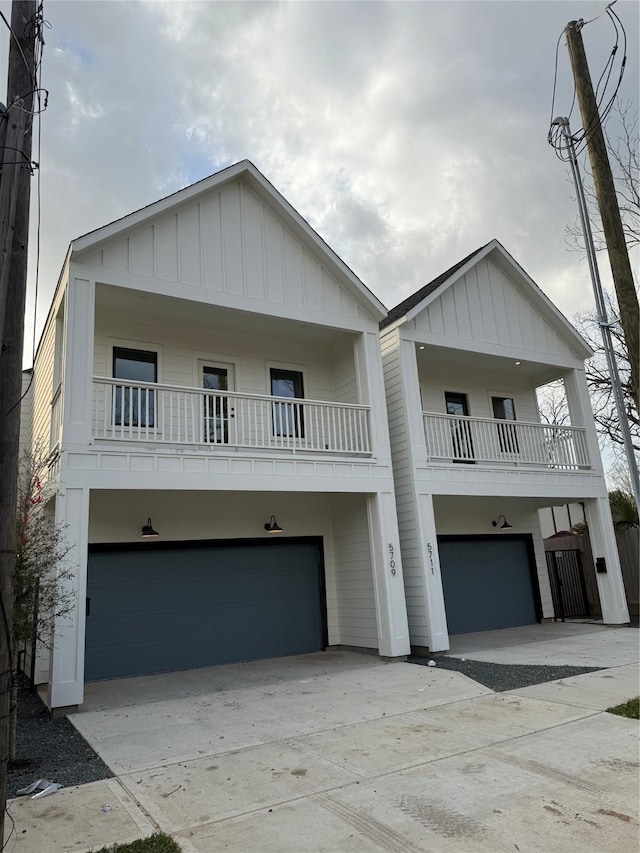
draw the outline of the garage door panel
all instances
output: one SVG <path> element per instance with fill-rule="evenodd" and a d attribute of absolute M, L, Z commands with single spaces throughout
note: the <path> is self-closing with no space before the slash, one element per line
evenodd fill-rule
<path fill-rule="evenodd" d="M 315 651 L 324 647 L 323 606 L 320 590 L 321 561 L 317 544 L 176 548 L 144 551 L 134 550 L 101 551 L 90 554 L 87 596 L 91 599 L 86 632 L 85 680 L 128 676 Z"/>
<path fill-rule="evenodd" d="M 529 552 L 526 540 L 516 537 L 512 539 L 479 539 L 469 538 L 439 541 L 439 551 L 448 630 L 450 634 L 468 633 L 537 623 L 535 594 L 532 582 Z"/>

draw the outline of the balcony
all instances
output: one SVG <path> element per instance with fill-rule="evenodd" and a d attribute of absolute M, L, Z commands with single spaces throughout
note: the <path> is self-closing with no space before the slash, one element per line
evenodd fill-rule
<path fill-rule="evenodd" d="M 572 472 L 590 470 L 592 466 L 589 461 L 584 428 L 484 418 L 476 418 L 423 412 L 423 417 L 427 449 L 430 460 L 437 463 L 458 463 L 535 468 Z"/>
<path fill-rule="evenodd" d="M 369 421 L 369 407 L 333 402 L 286 398 L 149 383 L 126 384 L 121 380 L 97 376 L 93 381 L 93 434 L 95 439 L 144 443 L 198 446 L 201 450 L 231 450 L 301 452 L 371 456 Z"/>

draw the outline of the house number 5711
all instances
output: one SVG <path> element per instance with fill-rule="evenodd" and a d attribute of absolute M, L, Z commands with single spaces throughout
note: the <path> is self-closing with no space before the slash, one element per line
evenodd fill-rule
<path fill-rule="evenodd" d="M 392 576 L 396 576 L 396 565 L 394 557 L 395 552 L 393 544 L 389 543 L 388 547 L 389 553 L 389 563 Z"/>

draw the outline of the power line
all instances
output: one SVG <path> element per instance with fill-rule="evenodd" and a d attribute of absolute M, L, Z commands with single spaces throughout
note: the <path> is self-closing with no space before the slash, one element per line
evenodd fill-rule
<path fill-rule="evenodd" d="M 597 83 L 596 90 L 596 109 L 583 126 L 572 134 L 573 144 L 578 155 L 585 149 L 596 130 L 604 124 L 612 108 L 619 91 L 626 67 L 627 53 L 627 39 L 626 32 L 621 20 L 613 10 L 611 2 L 597 17 L 585 22 L 579 19 L 578 24 L 580 29 L 606 15 L 614 29 L 614 43 Z M 570 159 L 565 137 L 554 122 L 556 111 L 556 100 L 558 81 L 558 60 L 560 43 L 567 30 L 566 26 L 556 41 L 550 123 L 547 140 L 554 148 L 559 159 L 566 161 Z M 616 58 L 621 55 L 620 66 L 612 95 L 607 94 L 614 69 L 616 65 Z M 572 115 L 576 99 L 576 89 L 574 84 L 570 111 L 563 111 L 569 119 Z"/>

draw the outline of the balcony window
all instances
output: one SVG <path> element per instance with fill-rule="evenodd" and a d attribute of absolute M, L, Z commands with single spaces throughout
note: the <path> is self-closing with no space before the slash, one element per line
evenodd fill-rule
<path fill-rule="evenodd" d="M 114 346 L 113 353 L 113 378 L 125 380 L 122 385 L 115 385 L 114 390 L 113 408 L 115 425 L 133 427 L 153 427 L 155 423 L 155 392 L 151 389 L 139 387 L 139 383 L 157 383 L 157 353 Z"/>
<path fill-rule="evenodd" d="M 497 425 L 500 448 L 503 453 L 515 454 L 519 453 L 519 447 L 516 428 L 513 424 L 506 423 Z M 491 396 L 494 419 L 508 421 L 516 421 L 515 406 L 513 398 Z"/>
<path fill-rule="evenodd" d="M 273 401 L 273 417 L 274 435 L 281 437 L 289 437 L 304 438 L 304 428 L 303 407 L 299 404 L 290 404 L 285 402 Z M 296 371 L 271 368 L 270 372 L 271 390 L 271 395 L 277 397 L 286 397 L 295 399 L 304 397 L 303 376 L 301 372 Z"/>

